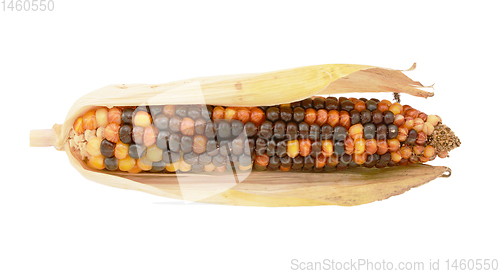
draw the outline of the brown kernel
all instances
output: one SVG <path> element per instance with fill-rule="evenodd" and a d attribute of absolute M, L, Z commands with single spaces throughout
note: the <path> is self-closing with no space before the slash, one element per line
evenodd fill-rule
<path fill-rule="evenodd" d="M 255 164 L 260 165 L 258 166 L 264 167 L 268 165 L 269 163 L 269 156 L 265 154 L 261 155 L 259 155 L 255 157 Z"/>
<path fill-rule="evenodd" d="M 327 157 L 322 153 L 319 153 L 316 158 L 315 161 L 315 167 L 318 168 L 323 168 L 326 164 Z"/>

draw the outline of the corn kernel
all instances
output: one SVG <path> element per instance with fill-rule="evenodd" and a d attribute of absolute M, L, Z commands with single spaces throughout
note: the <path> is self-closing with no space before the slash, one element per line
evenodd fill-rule
<path fill-rule="evenodd" d="M 297 140 L 289 140 L 287 143 L 287 154 L 290 158 L 294 158 L 298 156 L 299 154 L 299 141 Z"/>
<path fill-rule="evenodd" d="M 394 104 L 390 105 L 389 110 L 390 111 L 394 113 L 396 115 L 401 113 L 402 112 L 402 108 L 401 104 L 397 103 L 392 103 Z"/>
<path fill-rule="evenodd" d="M 114 123 L 118 125 L 121 124 L 121 116 L 122 112 L 120 108 L 114 107 L 115 108 L 111 108 L 108 112 L 108 123 Z"/>
<path fill-rule="evenodd" d="M 118 159 L 124 159 L 128 157 L 129 145 L 120 141 L 115 145 L 114 156 Z"/>
<path fill-rule="evenodd" d="M 147 148 L 146 156 L 149 161 L 156 162 L 161 161 L 163 156 L 163 150 L 154 145 Z"/>
<path fill-rule="evenodd" d="M 100 149 L 101 141 L 99 138 L 95 137 L 92 137 L 87 143 L 87 152 L 92 156 L 100 156 L 101 154 Z"/>
<path fill-rule="evenodd" d="M 128 171 L 130 173 L 139 173 L 143 170 L 138 166 L 137 162 L 133 167 L 133 168 Z"/>
<path fill-rule="evenodd" d="M 104 137 L 109 141 L 115 143 L 119 141 L 119 125 L 113 122 L 107 125 L 104 131 Z"/>
<path fill-rule="evenodd" d="M 427 121 L 428 122 L 425 122 L 423 126 L 422 131 L 428 136 L 432 135 L 432 134 L 434 131 L 434 127 L 431 123 Z"/>
<path fill-rule="evenodd" d="M 96 114 L 95 110 L 89 110 L 88 112 L 83 115 L 83 125 L 84 129 L 89 130 L 95 130 L 97 127 Z"/>
<path fill-rule="evenodd" d="M 345 153 L 351 155 L 354 153 L 355 145 L 354 141 L 351 136 L 347 136 L 344 142 L 345 149 Z"/>
<path fill-rule="evenodd" d="M 148 160 L 146 156 L 144 156 L 137 161 L 137 166 L 142 170 L 147 171 L 152 169 L 152 161 Z"/>
<path fill-rule="evenodd" d="M 424 156 L 429 158 L 433 156 L 434 156 L 435 150 L 433 146 L 428 145 L 428 146 L 425 147 L 423 154 Z"/>
<path fill-rule="evenodd" d="M 422 131 L 424 125 L 424 121 L 420 118 L 415 118 L 414 121 L 413 129 L 414 129 L 418 132 Z"/>
<path fill-rule="evenodd" d="M 401 153 L 402 158 L 407 159 L 409 159 L 411 157 L 412 153 L 412 151 L 411 147 L 407 146 L 402 146 L 400 150 L 400 155 Z"/>
<path fill-rule="evenodd" d="M 98 108 L 100 109 L 96 110 L 96 118 L 97 124 L 99 127 L 103 127 L 107 126 L 108 122 L 108 109 L 104 107 L 102 108 Z"/>
<path fill-rule="evenodd" d="M 364 128 L 362 124 L 355 124 L 349 128 L 349 135 L 355 140 L 363 137 L 363 130 Z"/>
<path fill-rule="evenodd" d="M 401 153 L 399 152 L 401 151 L 394 151 L 396 152 L 391 152 L 391 160 L 396 163 L 401 161 L 402 157 Z"/>
<path fill-rule="evenodd" d="M 119 159 L 118 164 L 119 169 L 122 171 L 128 171 L 132 169 L 136 164 L 136 160 L 129 156 L 124 159 Z"/>
<path fill-rule="evenodd" d="M 365 149 L 367 153 L 371 155 L 376 153 L 378 149 L 376 140 L 374 139 L 367 139 L 365 142 Z"/>
<path fill-rule="evenodd" d="M 427 121 L 425 122 L 429 122 L 431 125 L 435 127 L 437 125 L 440 120 L 438 117 L 439 116 L 433 115 L 428 115 L 427 117 Z"/>
<path fill-rule="evenodd" d="M 311 141 L 308 139 L 301 139 L 299 142 L 300 155 L 304 157 L 309 155 L 311 151 Z"/>
<path fill-rule="evenodd" d="M 80 117 L 76 119 L 73 125 L 73 128 L 76 134 L 83 134 L 85 130 L 83 126 L 83 119 L 84 118 Z"/>
<path fill-rule="evenodd" d="M 152 120 L 150 114 L 145 111 L 143 111 L 141 110 L 136 113 L 133 120 L 133 124 L 136 126 L 145 127 L 143 128 L 150 126 Z"/>
<path fill-rule="evenodd" d="M 228 121 L 232 119 L 236 119 L 237 117 L 237 109 L 234 107 L 226 107 L 224 111 L 224 119 L 228 120 Z"/>
<path fill-rule="evenodd" d="M 387 153 L 388 149 L 388 145 L 386 141 L 384 140 L 377 140 L 377 154 L 382 155 L 386 153 Z"/>
<path fill-rule="evenodd" d="M 390 139 L 386 142 L 388 142 L 388 151 L 391 152 L 395 152 L 399 150 L 400 148 L 400 142 L 396 139 Z"/>
<path fill-rule="evenodd" d="M 101 170 L 105 168 L 104 159 L 105 159 L 104 156 L 100 155 L 98 156 L 91 156 L 88 161 L 88 165 L 92 167 L 93 168 Z"/>
<path fill-rule="evenodd" d="M 339 117 L 339 112 L 336 110 L 330 110 L 328 113 L 328 117 L 327 122 L 330 126 L 334 127 L 339 123 L 340 115 Z"/>
<path fill-rule="evenodd" d="M 361 165 L 365 163 L 367 159 L 367 155 L 369 154 L 365 153 L 360 153 L 362 154 L 355 153 L 353 156 L 353 160 L 356 164 Z"/>
<path fill-rule="evenodd" d="M 332 140 L 323 140 L 322 143 L 322 151 L 325 156 L 330 157 L 333 153 L 334 151 L 333 144 Z"/>
<path fill-rule="evenodd" d="M 355 146 L 354 153 L 357 154 L 362 154 L 365 150 L 365 140 L 362 138 L 355 140 Z"/>

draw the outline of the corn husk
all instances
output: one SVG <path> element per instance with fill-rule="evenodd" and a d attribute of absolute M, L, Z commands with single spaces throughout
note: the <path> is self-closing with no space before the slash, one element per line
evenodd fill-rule
<path fill-rule="evenodd" d="M 329 95 L 354 92 L 390 92 L 405 93 L 425 98 L 434 95 L 424 90 L 425 86 L 408 78 L 402 71 L 363 65 L 329 64 L 288 69 L 274 72 L 197 78 L 157 85 L 138 84 L 128 85 L 111 85 L 87 94 L 74 103 L 62 125 L 55 125 L 52 130 L 32 131 L 31 140 L 33 146 L 42 146 L 53 145 L 56 149 L 66 151 L 72 165 L 87 179 L 110 186 L 143 191 L 153 194 L 171 198 L 210 203 L 236 205 L 271 206 L 337 205 L 349 206 L 363 204 L 385 199 L 426 183 L 444 174 L 449 168 L 424 165 L 378 169 L 357 168 L 329 173 L 283 172 L 263 172 L 251 171 L 235 182 L 234 174 L 161 174 L 145 173 L 133 174 L 90 170 L 71 150 L 67 141 L 68 135 L 75 119 L 96 106 L 127 106 L 181 104 L 204 104 L 230 106 L 249 106 L 274 105 L 296 101 L 316 95 Z"/>

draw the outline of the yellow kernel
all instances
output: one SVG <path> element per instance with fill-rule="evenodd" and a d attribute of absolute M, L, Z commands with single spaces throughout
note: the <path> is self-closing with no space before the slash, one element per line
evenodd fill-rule
<path fill-rule="evenodd" d="M 394 151 L 396 152 L 391 152 L 391 159 L 392 161 L 397 163 L 397 162 L 401 161 L 402 157 L 401 153 L 399 152 L 401 151 Z"/>
<path fill-rule="evenodd" d="M 151 116 L 145 111 L 138 111 L 135 115 L 133 121 L 134 125 L 137 126 L 144 127 L 144 128 L 149 126 L 151 123 Z"/>
<path fill-rule="evenodd" d="M 441 119 L 437 117 L 439 116 L 433 115 L 428 115 L 427 118 L 426 122 L 429 122 L 432 126 L 436 126 L 440 120 Z"/>
<path fill-rule="evenodd" d="M 180 171 L 185 172 L 187 172 L 191 170 L 191 165 L 190 165 L 183 161 L 180 161 L 180 168 L 179 166 Z"/>
<path fill-rule="evenodd" d="M 105 127 L 108 123 L 108 112 L 107 108 L 103 108 L 105 107 L 101 108 L 100 107 L 97 111 L 96 109 L 96 117 L 97 125 L 100 127 Z"/>
<path fill-rule="evenodd" d="M 116 144 L 114 154 L 117 159 L 124 159 L 128 157 L 129 145 L 120 141 Z"/>
<path fill-rule="evenodd" d="M 355 140 L 355 144 L 354 153 L 357 154 L 363 154 L 363 153 L 365 150 L 365 140 L 362 138 Z"/>
<path fill-rule="evenodd" d="M 396 115 L 401 113 L 402 109 L 402 108 L 401 104 L 397 103 L 392 103 L 394 104 L 390 105 L 389 110 L 390 111 L 394 113 Z"/>
<path fill-rule="evenodd" d="M 211 163 L 209 165 L 205 165 L 204 168 L 205 171 L 207 172 L 211 172 L 215 170 L 215 166 Z"/>
<path fill-rule="evenodd" d="M 432 134 L 434 130 L 434 126 L 429 122 L 425 122 L 423 126 L 422 131 L 428 136 L 432 135 Z"/>
<path fill-rule="evenodd" d="M 136 160 L 129 156 L 124 159 L 119 159 L 118 164 L 119 169 L 122 171 L 128 171 L 132 169 L 136 164 Z"/>
<path fill-rule="evenodd" d="M 349 128 L 349 135 L 355 140 L 361 138 L 363 135 L 363 129 L 364 129 L 362 124 L 355 124 Z"/>
<path fill-rule="evenodd" d="M 435 150 L 433 146 L 428 145 L 428 146 L 425 147 L 423 154 L 425 157 L 429 158 L 433 156 L 435 152 Z"/>
<path fill-rule="evenodd" d="M 147 152 L 146 155 L 147 159 L 153 162 L 157 162 L 162 160 L 163 154 L 163 150 L 154 145 L 147 148 Z"/>
<path fill-rule="evenodd" d="M 88 165 L 92 167 L 93 168 L 101 170 L 105 168 L 104 161 L 104 156 L 100 155 L 98 156 L 91 156 L 88 161 Z"/>
<path fill-rule="evenodd" d="M 252 165 L 244 166 L 243 167 L 240 163 L 239 165 L 239 169 L 242 171 L 245 171 L 251 169 L 252 167 Z"/>
<path fill-rule="evenodd" d="M 172 164 L 167 164 L 166 166 L 166 170 L 170 172 L 174 172 L 180 169 L 180 161 L 178 161 Z"/>
<path fill-rule="evenodd" d="M 101 154 L 100 149 L 101 141 L 102 140 L 97 137 L 92 137 L 87 143 L 87 152 L 92 156 L 100 156 Z"/>
<path fill-rule="evenodd" d="M 138 173 L 142 171 L 142 169 L 138 166 L 137 162 L 132 169 L 127 172 L 132 173 Z"/>
<path fill-rule="evenodd" d="M 422 131 L 424 126 L 424 122 L 423 119 L 419 118 L 415 118 L 414 121 L 413 129 L 417 131 L 418 132 Z"/>
<path fill-rule="evenodd" d="M 299 154 L 299 141 L 297 140 L 289 140 L 287 143 L 287 155 L 292 158 L 294 158 L 298 156 Z"/>
<path fill-rule="evenodd" d="M 137 166 L 142 170 L 147 171 L 152 169 L 152 161 L 148 160 L 146 156 L 144 156 L 137 161 Z"/>
<path fill-rule="evenodd" d="M 83 123 L 83 119 L 82 117 L 78 117 L 80 118 L 76 119 L 73 125 L 73 128 L 76 134 L 83 134 L 85 129 L 84 130 Z"/>

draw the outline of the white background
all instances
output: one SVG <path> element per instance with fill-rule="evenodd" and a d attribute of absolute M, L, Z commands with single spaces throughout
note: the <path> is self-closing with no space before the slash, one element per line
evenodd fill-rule
<path fill-rule="evenodd" d="M 498 214 L 500 186 L 498 176 L 499 71 L 498 12 L 494 1 L 461 2 L 457 1 L 404 2 L 294 1 L 273 2 L 159 1 L 72 1 L 54 0 L 56 9 L 51 12 L 0 12 L 0 85 L 2 105 L 1 115 L 0 273 L 189 273 L 215 271 L 221 273 L 280 273 L 291 271 L 293 258 L 300 262 L 329 260 L 344 261 L 362 259 L 391 262 L 422 261 L 428 271 L 430 260 L 440 260 L 440 270 L 446 269 L 446 259 L 500 259 Z M 329 63 L 367 64 L 398 69 L 407 69 L 417 61 L 417 70 L 407 74 L 424 84 L 435 84 L 435 96 L 429 99 L 402 97 L 403 102 L 429 113 L 439 114 L 461 139 L 462 146 L 451 153 L 451 158 L 431 163 L 452 167 L 453 175 L 447 179 L 439 179 L 388 200 L 355 207 L 332 206 L 292 208 L 261 208 L 172 203 L 176 201 L 144 193 L 107 187 L 84 179 L 69 163 L 66 155 L 51 148 L 29 148 L 29 129 L 51 128 L 54 123 L 62 123 L 72 103 L 85 94 L 108 84 L 123 83 L 161 83 L 193 77 L 270 71 L 301 66 Z M 391 94 L 379 94 L 379 98 L 391 98 Z"/>

